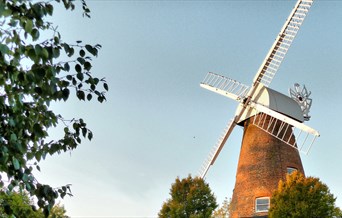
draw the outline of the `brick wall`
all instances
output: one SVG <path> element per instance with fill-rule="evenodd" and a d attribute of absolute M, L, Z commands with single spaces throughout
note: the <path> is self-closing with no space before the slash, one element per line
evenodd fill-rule
<path fill-rule="evenodd" d="M 273 191 L 278 187 L 278 183 L 280 179 L 285 179 L 288 167 L 295 168 L 304 174 L 304 171 L 299 154 L 297 150 L 273 137 L 269 134 L 252 124 L 251 120 L 255 118 L 251 118 L 244 123 L 244 131 L 239 160 L 237 170 L 235 186 L 231 203 L 231 217 L 235 218 L 242 217 L 249 217 L 264 216 L 268 213 L 255 213 L 255 202 L 257 197 L 271 197 Z M 289 135 L 292 130 L 289 128 Z"/>

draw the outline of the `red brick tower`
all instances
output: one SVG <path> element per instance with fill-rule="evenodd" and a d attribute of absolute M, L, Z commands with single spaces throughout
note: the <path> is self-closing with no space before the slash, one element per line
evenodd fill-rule
<path fill-rule="evenodd" d="M 240 154 L 236 177 L 236 181 L 231 204 L 231 218 L 246 217 L 266 217 L 270 199 L 272 193 L 277 187 L 280 179 L 285 179 L 286 173 L 292 170 L 297 170 L 304 174 L 304 171 L 298 150 L 282 142 L 263 130 L 252 124 L 254 117 L 252 117 L 244 122 L 244 131 Z M 292 130 L 290 127 L 287 134 L 291 134 Z"/>

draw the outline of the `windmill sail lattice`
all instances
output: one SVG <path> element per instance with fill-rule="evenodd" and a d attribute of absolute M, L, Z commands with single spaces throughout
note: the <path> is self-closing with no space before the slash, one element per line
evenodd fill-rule
<path fill-rule="evenodd" d="M 231 119 L 224 130 L 217 143 L 212 149 L 209 154 L 207 158 L 203 163 L 201 168 L 199 172 L 199 176 L 200 175 L 202 179 L 206 174 L 210 167 L 215 161 L 218 155 L 222 149 L 225 143 L 236 124 L 234 123 L 234 119 Z"/>
<path fill-rule="evenodd" d="M 261 82 L 264 86 L 268 87 L 276 73 L 282 62 L 295 37 L 307 14 L 314 0 L 301 0 L 303 1 L 298 1 L 277 37 L 269 52 L 263 62 L 258 71 L 254 80 L 257 83 Z"/>
<path fill-rule="evenodd" d="M 281 120 L 271 116 L 265 113 L 261 112 L 254 120 L 253 118 L 253 124 L 281 141 L 302 152 L 308 154 L 314 142 L 319 135 L 313 134 L 304 130 L 291 125 L 287 122 Z"/>
<path fill-rule="evenodd" d="M 235 100 L 240 100 L 244 98 L 248 92 L 249 88 L 248 86 L 241 83 L 235 80 L 225 77 L 221 75 L 210 72 L 209 72 L 201 83 L 200 86 L 209 90 L 220 94 L 231 98 Z"/>

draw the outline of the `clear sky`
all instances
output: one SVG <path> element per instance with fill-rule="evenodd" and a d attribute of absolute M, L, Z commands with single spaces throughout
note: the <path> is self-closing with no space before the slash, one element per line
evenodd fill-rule
<path fill-rule="evenodd" d="M 53 21 L 58 25 L 64 41 L 71 42 L 78 40 L 104 46 L 94 61 L 93 75 L 106 77 L 110 90 L 105 103 L 72 101 L 53 105 L 54 110 L 68 118 L 84 118 L 94 133 L 94 139 L 90 142 L 86 141 L 73 152 L 47 158 L 41 165 L 42 172 L 38 174 L 39 181 L 49 183 L 57 187 L 66 184 L 72 184 L 73 198 L 67 197 L 62 201 L 71 217 L 156 217 L 162 204 L 169 196 L 169 190 L 176 177 L 185 177 L 190 173 L 195 175 L 229 120 L 233 117 L 237 103 L 227 98 L 200 88 L 199 84 L 209 70 L 249 85 L 296 1 L 135 1 L 87 0 L 93 18 L 82 18 L 79 2 L 76 12 L 65 12 L 60 5 L 56 9 Z M 312 91 L 313 105 L 311 111 L 312 119 L 306 124 L 320 131 L 321 135 L 308 155 L 301 155 L 306 175 L 318 177 L 330 187 L 331 191 L 337 198 L 337 204 L 342 208 L 342 145 L 341 141 L 342 51 L 342 1 L 316 0 L 270 87 L 284 93 L 296 82 L 305 85 Z M 217 197 L 218 203 L 231 196 L 235 181 L 235 176 L 242 134 L 242 128 L 237 126 L 216 162 L 207 175 L 206 180 Z M 61 135 L 56 131 L 51 131 L 52 136 Z"/>

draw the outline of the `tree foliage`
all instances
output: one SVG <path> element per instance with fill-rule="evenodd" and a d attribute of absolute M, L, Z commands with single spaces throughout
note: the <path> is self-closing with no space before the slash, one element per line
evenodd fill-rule
<path fill-rule="evenodd" d="M 8 194 L 1 190 L 0 195 L 0 217 L 5 218 L 16 217 L 43 218 L 44 215 L 41 209 L 37 209 L 32 205 L 33 203 L 27 193 L 23 191 L 19 192 L 12 192 Z M 68 218 L 66 211 L 63 205 L 57 204 L 52 208 L 48 218 Z"/>
<path fill-rule="evenodd" d="M 27 217 L 38 218 L 42 218 L 44 217 L 42 212 L 37 210 L 33 207 L 31 206 L 31 202 L 29 197 L 23 192 L 12 192 L 8 194 L 4 193 L 6 192 L 1 191 L 0 194 L 0 216 L 4 218 L 16 216 L 14 217 Z"/>
<path fill-rule="evenodd" d="M 90 101 L 95 96 L 100 103 L 106 100 L 104 91 L 108 91 L 108 86 L 104 78 L 100 79 L 92 75 L 92 58 L 97 56 L 101 46 L 85 44 L 78 40 L 70 44 L 63 41 L 56 25 L 49 21 L 54 11 L 54 7 L 61 5 L 67 10 L 72 10 L 76 7 L 72 0 L 39 1 L 19 0 L 0 0 L 0 147 L 0 187 L 7 188 L 10 193 L 15 187 L 26 190 L 30 195 L 35 196 L 39 207 L 44 208 L 45 215 L 47 215 L 58 197 L 63 197 L 71 194 L 69 185 L 53 188 L 49 185 L 40 183 L 33 174 L 34 167 L 40 171 L 39 162 L 47 156 L 75 149 L 81 142 L 83 137 L 92 140 L 93 134 L 82 118 L 65 118 L 60 114 L 55 114 L 50 107 L 50 103 L 67 101 L 71 95 L 82 101 Z M 64 136 L 59 139 L 51 139 L 47 131 L 59 124 L 64 126 Z M 84 17 L 90 17 L 90 11 L 84 0 L 81 0 Z M 1 176 L 6 176 L 9 182 L 4 183 Z"/>
<path fill-rule="evenodd" d="M 285 218 L 289 217 L 298 218 L 306 217 L 315 218 L 323 217 L 327 218 L 336 217 L 342 217 L 341 211 L 335 205 L 336 198 L 330 192 L 329 188 L 317 178 L 313 177 L 308 177 L 306 178 L 298 172 L 294 172 L 286 176 L 286 181 L 280 181 L 278 188 L 273 194 L 271 200 L 271 206 L 269 212 L 269 218 Z"/>
<path fill-rule="evenodd" d="M 226 198 L 225 198 L 222 204 L 219 208 L 215 210 L 212 216 L 214 218 L 227 218 L 229 217 L 230 205 L 230 200 L 229 200 Z"/>
<path fill-rule="evenodd" d="M 55 204 L 51 210 L 48 218 L 68 218 L 68 216 L 66 214 L 66 210 L 63 205 L 59 204 L 61 203 L 56 203 L 58 204 Z"/>
<path fill-rule="evenodd" d="M 212 213 L 217 207 L 216 199 L 209 186 L 204 180 L 198 177 L 193 178 L 189 175 L 188 177 L 181 180 L 178 177 L 172 185 L 170 191 L 171 198 L 164 202 L 160 211 L 158 215 L 161 218 L 206 218 L 210 217 Z"/>

